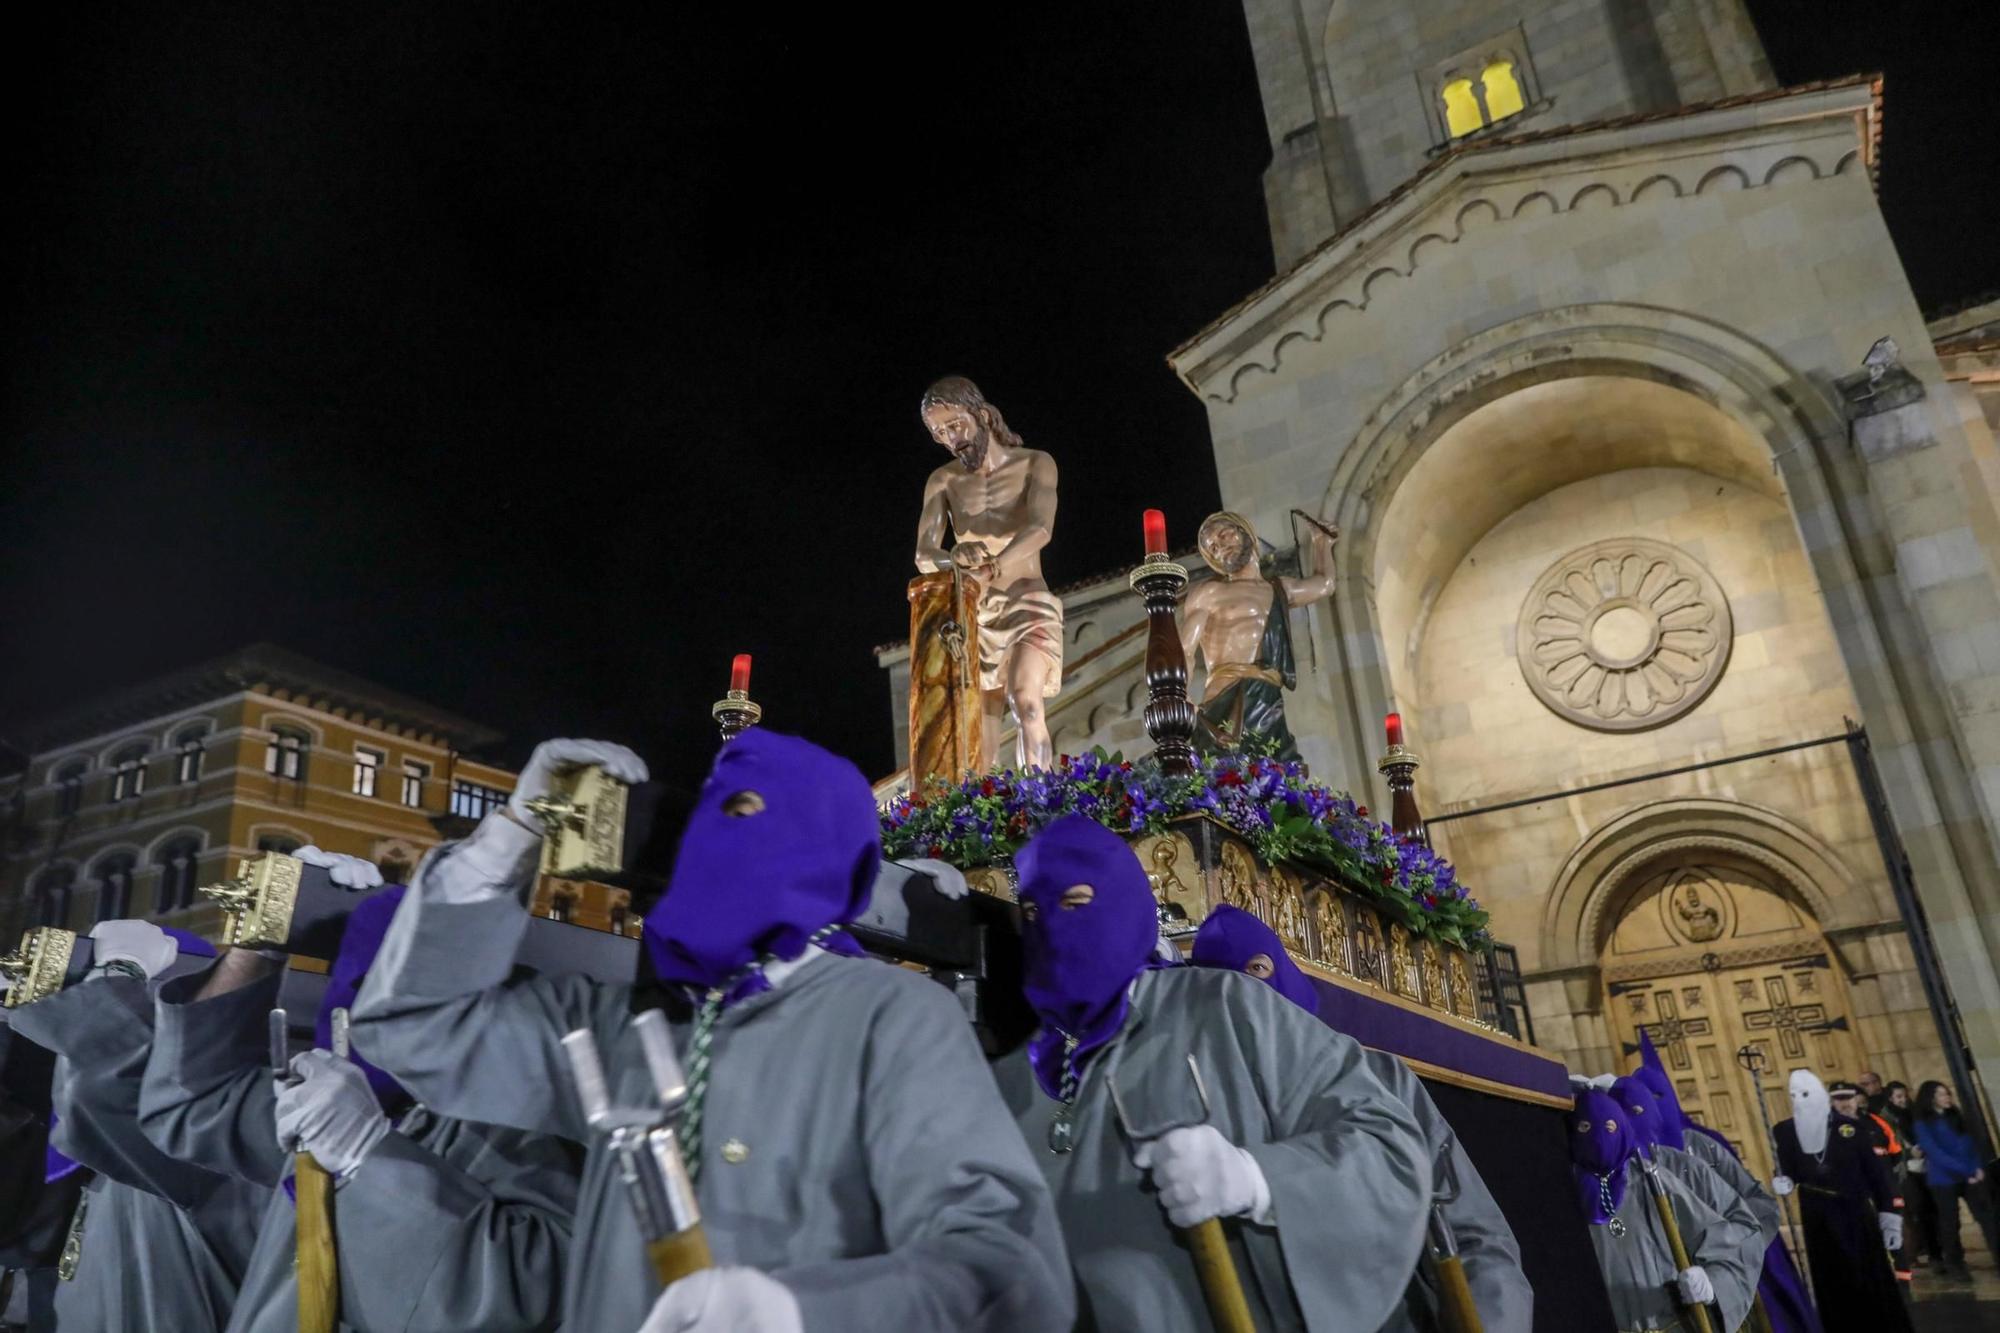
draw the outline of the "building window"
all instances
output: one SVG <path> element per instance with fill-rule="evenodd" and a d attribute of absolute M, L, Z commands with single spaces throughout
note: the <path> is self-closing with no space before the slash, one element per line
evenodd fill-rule
<path fill-rule="evenodd" d="M 505 804 L 508 798 L 508 793 L 460 779 L 453 785 L 450 810 L 452 814 L 476 820 Z"/>
<path fill-rule="evenodd" d="M 1542 102 L 1523 30 L 1518 26 L 1467 49 L 1417 75 L 1423 89 L 1435 143 L 1443 146 L 1527 112 Z"/>
<path fill-rule="evenodd" d="M 1494 123 L 1520 113 L 1525 109 L 1525 102 L 1513 61 L 1509 59 L 1497 59 L 1488 64 L 1481 73 L 1481 84 L 1488 123 Z"/>
<path fill-rule="evenodd" d="M 175 737 L 175 783 L 185 784 L 197 781 L 201 774 L 206 732 L 205 727 L 192 727 L 184 730 Z"/>
<path fill-rule="evenodd" d="M 1441 91 L 1448 131 L 1451 137 L 1456 138 L 1484 127 L 1486 123 L 1470 78 L 1459 78 L 1446 83 Z"/>
<path fill-rule="evenodd" d="M 273 728 L 273 734 L 267 745 L 265 760 L 266 772 L 275 776 L 295 780 L 303 780 L 306 769 L 306 758 L 310 745 L 310 736 L 293 728 Z"/>
<path fill-rule="evenodd" d="M 402 765 L 401 802 L 405 807 L 422 808 L 424 802 L 425 786 L 431 774 L 430 765 L 414 760 L 405 760 Z"/>
<path fill-rule="evenodd" d="M 352 790 L 354 794 L 366 797 L 373 797 L 377 795 L 380 770 L 387 760 L 384 752 L 366 747 L 356 746 Z"/>
<path fill-rule="evenodd" d="M 107 858 L 100 863 L 96 873 L 98 893 L 97 921 L 124 919 L 130 915 L 131 893 L 137 859 L 130 853 L 121 853 Z"/>
<path fill-rule="evenodd" d="M 146 748 L 142 745 L 129 747 L 114 758 L 110 800 L 114 803 L 136 798 L 144 792 Z"/>
<path fill-rule="evenodd" d="M 567 892 L 555 892 L 551 897 L 548 915 L 549 919 L 560 922 L 571 922 L 575 901 L 574 895 Z"/>
<path fill-rule="evenodd" d="M 289 855 L 303 844 L 296 838 L 279 834 L 267 834 L 259 837 L 256 842 L 256 847 L 259 853 L 275 853 Z"/>
<path fill-rule="evenodd" d="M 160 879 L 154 910 L 156 914 L 180 911 L 192 905 L 195 897 L 200 841 L 193 837 L 182 837 L 169 842 L 155 854 L 155 864 L 160 868 Z"/>
<path fill-rule="evenodd" d="M 38 876 L 33 890 L 34 910 L 34 924 L 61 927 L 67 926 L 74 885 L 75 870 L 73 866 L 63 865 L 45 868 Z"/>
<path fill-rule="evenodd" d="M 56 776 L 57 792 L 57 818 L 69 818 L 77 813 L 81 805 L 84 776 L 87 770 L 86 764 L 81 759 L 64 767 Z"/>
<path fill-rule="evenodd" d="M 625 904 L 621 903 L 611 907 L 609 914 L 609 930 L 613 933 L 622 935 L 626 933 L 629 909 Z"/>

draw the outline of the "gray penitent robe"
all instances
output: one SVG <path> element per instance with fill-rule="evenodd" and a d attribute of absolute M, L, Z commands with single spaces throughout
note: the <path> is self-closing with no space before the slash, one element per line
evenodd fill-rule
<path fill-rule="evenodd" d="M 937 983 L 875 960 L 817 955 L 768 991 L 729 1005 L 715 1026 L 697 1191 L 715 1263 L 757 1266 L 796 1295 L 808 1330 L 1063 1330 L 1071 1324 L 1073 1295 L 1061 1238 L 1048 1194 L 1001 1102 L 958 1002 Z M 433 854 L 400 909 L 353 1010 L 355 1046 L 432 1106 L 589 1141 L 564 1318 L 567 1328 L 615 1333 L 640 1327 L 659 1292 L 627 1193 L 601 1140 L 584 1124 L 560 1038 L 578 1027 L 594 1033 L 615 1103 L 640 1106 L 657 1099 L 633 1032 L 631 987 L 555 975 L 505 985 L 528 915 L 512 896 L 463 906 L 436 902 L 427 891 L 433 874 L 482 874 L 473 857 Z M 676 1019 L 672 1028 L 685 1063 L 689 1024 Z M 526 865 L 492 882 L 526 880 Z"/>
<path fill-rule="evenodd" d="M 139 1113 L 141 1082 L 152 1040 L 152 1001 L 145 981 L 104 975 L 10 1012 L 17 1034 L 58 1054 L 52 1091 L 57 1120 L 53 1146 L 97 1173 L 81 1196 L 72 1234 L 81 1241 L 75 1276 L 55 1286 L 57 1326 L 65 1330 L 220 1330 L 230 1317 L 255 1239 L 255 1220 L 267 1192 L 160 1152 L 140 1130 Z"/>
<path fill-rule="evenodd" d="M 432 1330 L 449 1333 L 552 1329 L 557 1322 L 577 1176 L 575 1148 L 551 1138 L 441 1117 L 419 1106 L 404 1114 L 334 1196 L 342 1327 L 360 1333 Z M 281 977 L 277 976 L 206 1000 L 192 1000 L 200 975 L 171 982 L 159 992 L 156 1041 L 141 1097 L 145 1131 L 169 1151 L 266 1186 L 276 1186 L 293 1168 L 273 1129 L 275 1092 L 265 1042 L 267 1015 L 276 1002 Z M 295 1204 L 284 1190 L 271 1191 L 231 1329 L 267 1333 L 293 1329 L 297 1321 Z"/>
<path fill-rule="evenodd" d="M 1689 1129 L 1684 1136 L 1686 1153 L 1712 1169 L 1727 1188 L 1739 1196 L 1755 1218 L 1766 1248 L 1778 1235 L 1782 1221 L 1782 1210 L 1777 1200 L 1727 1147 L 1699 1131 Z"/>
<path fill-rule="evenodd" d="M 1629 1162 L 1627 1190 L 1614 1217 L 1625 1226 L 1621 1236 L 1609 1224 L 1588 1227 L 1619 1330 L 1692 1330 L 1674 1292 L 1678 1271 L 1661 1217 L 1649 1192 L 1640 1161 Z M 1704 1202 L 1685 1174 L 1663 1165 L 1658 1173 L 1671 1202 L 1691 1265 L 1704 1267 L 1714 1287 L 1723 1330 L 1737 1329 L 1747 1316 L 1761 1270 L 1763 1246 L 1755 1223 L 1745 1206 L 1726 1214 Z"/>
<path fill-rule="evenodd" d="M 1364 1052 L 1367 1064 L 1388 1090 L 1410 1109 L 1431 1152 L 1433 1165 L 1449 1156 L 1458 1184 L 1458 1198 L 1443 1206 L 1444 1215 L 1453 1232 L 1471 1292 L 1487 1333 L 1529 1333 L 1533 1326 L 1534 1295 L 1522 1267 L 1517 1242 L 1508 1223 L 1456 1136 L 1416 1074 L 1396 1055 L 1371 1049 Z"/>
<path fill-rule="evenodd" d="M 1654 1159 L 1664 1171 L 1679 1178 L 1702 1203 L 1738 1227 L 1747 1227 L 1758 1232 L 1756 1255 L 1751 1264 L 1753 1285 L 1761 1271 L 1763 1250 L 1769 1243 L 1762 1236 L 1762 1219 L 1747 1197 L 1721 1174 L 1691 1152 L 1659 1147 L 1654 1150 Z"/>
<path fill-rule="evenodd" d="M 1205 1333 L 1212 1326 L 1187 1245 L 1168 1222 L 1146 1174 L 1134 1166 L 1107 1089 L 1107 1074 L 1114 1079 L 1137 1132 L 1147 1137 L 1202 1118 L 1187 1062 L 1193 1054 L 1206 1084 L 1210 1124 L 1256 1159 L 1270 1187 L 1274 1226 L 1234 1217 L 1223 1222 L 1249 1304 L 1260 1329 L 1345 1333 L 1378 1328 L 1398 1315 L 1422 1246 L 1432 1182 L 1430 1153 L 1409 1109 L 1371 1073 L 1359 1044 L 1327 1028 L 1264 984 L 1237 972 L 1179 966 L 1140 974 L 1132 984 L 1130 1012 L 1118 1036 L 1085 1063 L 1074 1102 L 1072 1151 L 1058 1154 L 1048 1145 L 1059 1105 L 1035 1081 L 1023 1050 L 999 1062 L 1001 1085 L 1054 1193 L 1080 1290 L 1079 1330 Z"/>

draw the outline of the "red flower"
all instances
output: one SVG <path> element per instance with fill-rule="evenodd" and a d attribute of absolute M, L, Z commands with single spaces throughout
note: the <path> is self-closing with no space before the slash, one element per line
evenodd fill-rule
<path fill-rule="evenodd" d="M 1369 818 L 1369 810 L 1363 805 L 1356 805 L 1356 815 L 1361 818 Z"/>
<path fill-rule="evenodd" d="M 940 856 L 943 849 L 939 844 L 931 844 L 927 850 L 926 855 L 931 858 L 936 858 Z"/>
<path fill-rule="evenodd" d="M 985 796 L 991 796 L 995 794 L 996 787 L 994 782 L 990 777 L 982 780 L 981 787 L 981 794 Z"/>
<path fill-rule="evenodd" d="M 1216 775 L 1215 781 L 1217 786 L 1230 787 L 1239 787 L 1243 785 L 1243 779 L 1239 772 L 1228 770 Z"/>

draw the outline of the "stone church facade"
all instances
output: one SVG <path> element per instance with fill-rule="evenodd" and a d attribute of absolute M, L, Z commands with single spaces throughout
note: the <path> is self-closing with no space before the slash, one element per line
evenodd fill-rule
<path fill-rule="evenodd" d="M 1404 714 L 1436 840 L 1492 910 L 1495 935 L 1519 948 L 1538 1040 L 1584 1072 L 1626 1067 L 1641 1026 L 1663 1041 L 1691 1108 L 1762 1158 L 1755 1097 L 1782 1116 L 1788 1069 L 1948 1078 L 1948 1043 L 2000 1070 L 2000 472 L 2000 309 L 1978 307 L 1926 327 L 1875 198 L 1883 90 L 1869 77 L 1778 89 L 1749 20 L 1735 0 L 1653 0 L 1643 5 L 1457 3 L 1414 6 L 1382 0 L 1245 0 L 1273 149 L 1265 190 L 1280 272 L 1169 357 L 1209 413 L 1222 500 L 1283 548 L 1293 507 L 1339 525 L 1339 592 L 1294 618 L 1302 669 L 1290 716 L 1317 777 L 1377 794 L 1381 715 Z M 1058 748 L 1140 747 L 1139 610 L 1119 578 L 1070 593 L 1070 670 L 1051 716 Z M 1761 1080 L 1736 1063 L 1745 1045 L 1767 1056 Z"/>

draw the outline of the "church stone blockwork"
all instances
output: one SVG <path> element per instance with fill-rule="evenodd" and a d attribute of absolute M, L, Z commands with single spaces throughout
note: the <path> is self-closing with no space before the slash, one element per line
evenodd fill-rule
<path fill-rule="evenodd" d="M 1295 504 L 1341 528 L 1337 593 L 1298 619 L 1302 679 L 1287 708 L 1315 773 L 1336 786 L 1370 787 L 1381 714 L 1399 708 L 1419 752 L 1434 836 L 1493 910 L 1495 934 L 1520 946 L 1540 1038 L 1582 1069 L 1624 1068 L 1630 1029 L 1611 996 L 1621 928 L 1643 883 L 1712 883 L 1725 945 L 1754 889 L 1796 915 L 1781 958 L 1750 960 L 1708 1004 L 1732 1004 L 1744 980 L 1768 1013 L 1775 982 L 1796 1010 L 1803 964 L 1855 1039 L 1851 1058 L 1903 1079 L 1945 1075 L 1943 1049 L 1846 725 L 1864 726 L 1886 805 L 1972 1048 L 1983 1069 L 2000 1068 L 2000 873 L 2000 654 L 1981 650 L 2000 640 L 2000 467 L 1987 412 L 1992 312 L 1931 332 L 1904 277 L 1874 192 L 1882 90 L 1867 77 L 1778 90 L 1740 5 L 1658 0 L 1642 7 L 1442 5 L 1245 1 L 1274 153 L 1265 181 L 1280 272 L 1169 358 L 1209 411 L 1223 505 L 1274 533 Z M 1601 690 L 1565 712 L 1538 697 L 1518 658 L 1524 607 L 1542 576 L 1582 544 L 1653 542 L 1701 568 L 1714 642 L 1682 697 L 1622 731 Z M 1489 124 L 1441 142 L 1431 79 L 1463 79 Z M 1512 29 L 1519 56 L 1498 106 L 1465 60 Z M 1852 389 L 1888 338 L 1906 389 L 1890 404 Z M 1638 654 L 1642 617 L 1619 615 L 1601 646 Z M 1737 1115 L 1761 1089 L 1725 1087 Z"/>

